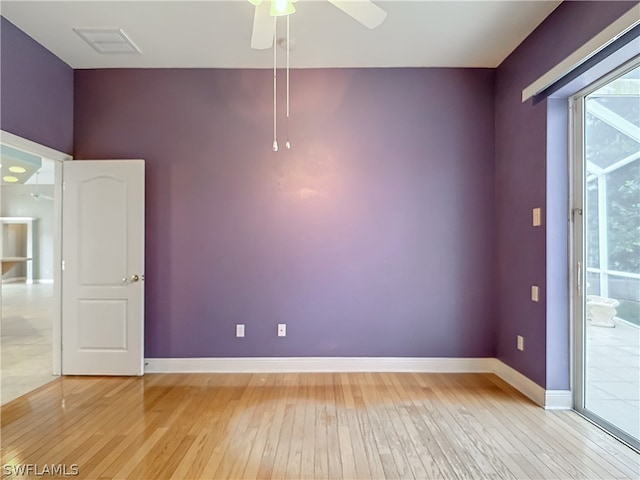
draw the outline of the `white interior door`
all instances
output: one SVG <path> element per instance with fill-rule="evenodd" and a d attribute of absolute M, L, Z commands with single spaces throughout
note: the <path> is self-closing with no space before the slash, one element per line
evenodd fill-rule
<path fill-rule="evenodd" d="M 83 161 L 76 160 L 64 164 L 63 177 L 62 222 L 62 373 L 86 375 L 143 375 L 144 281 L 144 160 L 105 160 Z"/>

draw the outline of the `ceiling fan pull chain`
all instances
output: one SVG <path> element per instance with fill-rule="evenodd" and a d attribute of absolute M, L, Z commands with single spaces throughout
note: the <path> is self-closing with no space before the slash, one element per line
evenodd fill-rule
<path fill-rule="evenodd" d="M 287 46 L 286 55 L 286 141 L 285 145 L 287 149 L 291 149 L 291 144 L 289 140 L 289 128 L 290 106 L 290 16 L 291 15 L 287 14 L 286 19 L 286 25 L 287 29 L 286 36 L 286 42 Z"/>
<path fill-rule="evenodd" d="M 274 18 L 274 40 L 273 45 L 274 57 L 273 80 L 273 103 L 274 101 L 273 120 L 274 124 L 273 125 L 273 144 L 272 148 L 274 152 L 278 152 L 277 133 L 277 69 L 276 71 L 277 63 L 277 45 L 276 41 L 277 35 L 277 15 Z"/>

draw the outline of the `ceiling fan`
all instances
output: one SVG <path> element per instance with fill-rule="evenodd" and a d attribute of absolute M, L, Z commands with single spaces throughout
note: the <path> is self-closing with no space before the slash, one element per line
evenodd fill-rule
<path fill-rule="evenodd" d="M 295 12 L 295 8 L 293 4 L 296 0 L 249 0 L 255 7 L 254 19 L 251 43 L 251 48 L 260 50 L 272 48 L 274 40 L 274 22 L 273 17 L 288 15 Z M 363 25 L 370 29 L 375 28 L 380 25 L 387 15 L 385 11 L 370 0 L 326 0 L 330 3 Z"/>

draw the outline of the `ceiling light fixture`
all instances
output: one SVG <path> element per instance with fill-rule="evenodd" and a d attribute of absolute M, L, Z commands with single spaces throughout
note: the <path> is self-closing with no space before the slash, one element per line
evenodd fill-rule
<path fill-rule="evenodd" d="M 289 15 L 295 13 L 295 8 L 293 4 L 293 1 L 289 0 L 272 0 L 271 2 L 270 15 L 275 17 L 280 16 Z"/>
<path fill-rule="evenodd" d="M 3 181 L 7 182 L 8 183 L 14 183 L 18 182 L 18 178 L 14 176 L 9 176 L 9 175 L 3 177 Z"/>
<path fill-rule="evenodd" d="M 298 0 L 271 0 L 270 9 L 270 15 L 275 17 L 289 15 L 295 13 L 296 10 L 293 4 Z M 248 0 L 252 5 L 257 6 L 261 5 L 263 2 L 263 0 Z"/>
<path fill-rule="evenodd" d="M 21 174 L 26 172 L 26 169 L 22 167 L 18 166 L 13 166 L 9 167 L 9 172 Z"/>

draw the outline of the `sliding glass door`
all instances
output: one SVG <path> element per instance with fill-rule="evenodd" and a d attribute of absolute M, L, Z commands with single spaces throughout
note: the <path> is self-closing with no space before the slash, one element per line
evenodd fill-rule
<path fill-rule="evenodd" d="M 576 358 L 574 373 L 575 406 L 577 410 L 635 447 L 640 446 L 640 67 L 639 59 L 573 97 L 574 148 L 574 256 L 574 317 Z"/>

